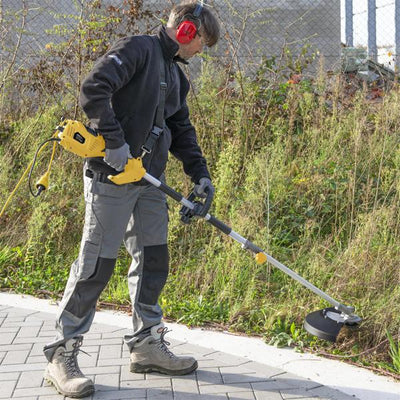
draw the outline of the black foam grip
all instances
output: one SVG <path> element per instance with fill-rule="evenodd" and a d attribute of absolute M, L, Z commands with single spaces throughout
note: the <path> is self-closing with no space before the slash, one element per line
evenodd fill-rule
<path fill-rule="evenodd" d="M 167 185 L 161 182 L 161 185 L 157 188 L 175 200 L 179 202 L 182 200 L 183 196 Z"/>
<path fill-rule="evenodd" d="M 224 233 L 228 235 L 231 233 L 232 229 L 232 228 L 228 226 L 216 218 L 212 216 L 211 217 L 209 220 L 206 221 L 208 222 L 215 227 L 220 230 Z"/>

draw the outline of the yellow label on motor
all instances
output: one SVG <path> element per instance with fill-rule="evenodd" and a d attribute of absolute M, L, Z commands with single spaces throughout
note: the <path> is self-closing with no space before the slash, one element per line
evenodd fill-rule
<path fill-rule="evenodd" d="M 95 136 L 93 133 L 90 133 L 85 125 L 78 121 L 72 120 L 64 120 L 57 128 L 56 134 L 60 140 L 59 144 L 67 150 L 81 157 L 87 158 L 90 157 L 104 157 L 105 153 L 105 143 L 104 138 L 100 135 Z"/>

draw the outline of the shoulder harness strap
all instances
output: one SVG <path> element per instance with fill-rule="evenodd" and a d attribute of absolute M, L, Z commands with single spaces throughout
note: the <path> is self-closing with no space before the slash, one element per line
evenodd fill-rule
<path fill-rule="evenodd" d="M 152 152 L 155 144 L 163 132 L 164 122 L 164 112 L 166 96 L 167 88 L 165 68 L 165 64 L 161 46 L 159 41 L 157 37 L 155 39 L 157 51 L 160 61 L 159 65 L 160 79 L 160 95 L 159 102 L 157 108 L 154 125 L 145 142 L 141 147 L 142 151 L 142 158 L 147 154 Z"/>

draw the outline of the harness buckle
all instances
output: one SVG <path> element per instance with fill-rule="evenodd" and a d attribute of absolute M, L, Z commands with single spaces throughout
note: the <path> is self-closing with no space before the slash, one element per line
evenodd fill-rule
<path fill-rule="evenodd" d="M 161 134 L 163 131 L 163 129 L 157 126 L 153 126 L 153 128 L 151 132 L 153 134 L 158 137 L 157 138 L 158 140 L 158 138 Z"/>
<path fill-rule="evenodd" d="M 155 125 L 154 125 L 147 140 L 146 141 L 141 147 L 142 153 L 141 157 L 143 158 L 145 155 L 151 153 L 154 146 L 154 145 L 162 133 L 163 129 Z"/>

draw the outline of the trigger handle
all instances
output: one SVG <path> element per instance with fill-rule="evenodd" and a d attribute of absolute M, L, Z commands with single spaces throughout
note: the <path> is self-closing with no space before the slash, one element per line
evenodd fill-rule
<path fill-rule="evenodd" d="M 124 171 L 116 175 L 108 175 L 108 179 L 115 184 L 120 185 L 139 181 L 142 179 L 146 172 L 142 164 L 142 158 L 130 158 L 127 163 L 125 167 Z"/>

